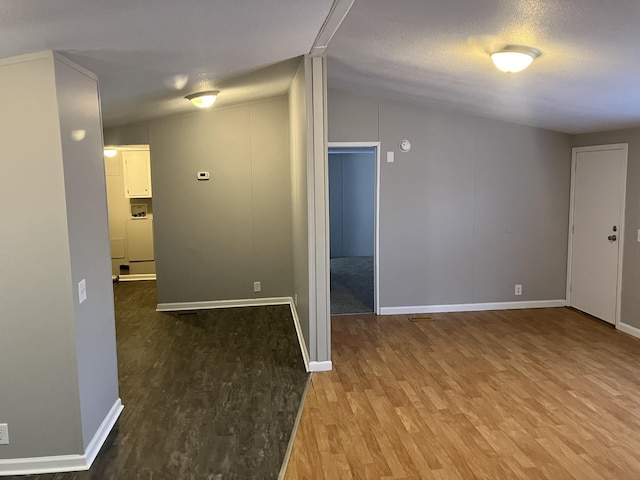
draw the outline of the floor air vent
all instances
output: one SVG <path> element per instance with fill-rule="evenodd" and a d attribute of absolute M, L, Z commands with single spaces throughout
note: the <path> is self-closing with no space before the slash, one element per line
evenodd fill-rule
<path fill-rule="evenodd" d="M 410 321 L 415 322 L 421 322 L 434 320 L 433 316 L 427 315 L 422 315 L 420 316 L 410 316 L 409 319 Z"/>

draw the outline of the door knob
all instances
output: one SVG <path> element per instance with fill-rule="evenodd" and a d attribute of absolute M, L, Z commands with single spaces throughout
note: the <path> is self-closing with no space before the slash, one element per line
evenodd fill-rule
<path fill-rule="evenodd" d="M 611 235 L 607 237 L 609 241 L 615 241 L 617 240 L 617 236 L 615 235 Z"/>

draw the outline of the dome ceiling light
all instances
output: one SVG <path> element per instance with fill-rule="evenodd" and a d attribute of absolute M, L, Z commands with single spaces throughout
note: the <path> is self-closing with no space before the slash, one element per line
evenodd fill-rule
<path fill-rule="evenodd" d="M 204 91 L 195 93 L 185 96 L 192 104 L 199 108 L 208 108 L 212 106 L 216 100 L 217 95 L 221 92 L 217 91 Z"/>
<path fill-rule="evenodd" d="M 537 58 L 541 55 L 541 51 L 532 47 L 514 45 L 508 45 L 500 50 L 491 54 L 491 58 L 496 67 L 500 70 L 506 73 L 514 73 L 519 72 L 525 69 Z"/>

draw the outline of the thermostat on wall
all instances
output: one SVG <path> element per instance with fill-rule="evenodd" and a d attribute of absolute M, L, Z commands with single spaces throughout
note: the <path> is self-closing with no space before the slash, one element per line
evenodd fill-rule
<path fill-rule="evenodd" d="M 210 175 L 209 172 L 197 172 L 197 179 L 200 180 L 208 180 L 210 179 Z"/>

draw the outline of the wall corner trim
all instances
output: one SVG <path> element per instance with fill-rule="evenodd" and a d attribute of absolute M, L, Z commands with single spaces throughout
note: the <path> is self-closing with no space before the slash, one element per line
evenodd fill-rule
<path fill-rule="evenodd" d="M 413 306 L 381 307 L 381 315 L 413 314 L 432 313 L 460 312 L 517 309 L 552 308 L 565 307 L 567 304 L 565 299 L 560 299 L 556 300 L 549 300 L 529 301 L 507 302 L 478 303 L 462 304 L 440 305 Z"/>
<path fill-rule="evenodd" d="M 625 323 L 620 322 L 616 325 L 616 329 L 620 330 L 620 331 L 640 339 L 640 328 L 635 327 Z"/>
<path fill-rule="evenodd" d="M 8 459 L 4 459 L 0 460 L 0 476 L 25 475 L 80 471 L 84 471 L 89 469 L 114 426 L 124 408 L 119 397 L 112 407 L 93 437 L 83 455 L 66 455 L 39 457 Z"/>
<path fill-rule="evenodd" d="M 309 365 L 311 373 L 312 372 L 316 372 L 331 371 L 332 369 L 332 361 L 311 361 Z"/>

